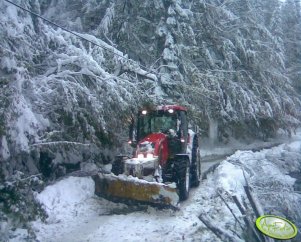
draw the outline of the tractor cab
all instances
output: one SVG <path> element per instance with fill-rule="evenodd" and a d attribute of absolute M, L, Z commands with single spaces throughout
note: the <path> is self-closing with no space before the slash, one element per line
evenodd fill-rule
<path fill-rule="evenodd" d="M 168 105 L 164 106 L 158 106 L 155 110 L 151 109 L 144 109 L 139 111 L 136 122 L 131 124 L 130 131 L 129 143 L 135 147 L 137 143 L 144 139 L 151 134 L 157 133 L 161 133 L 167 135 L 172 144 L 174 140 L 175 141 L 182 142 L 185 150 L 188 139 L 187 114 L 187 110 L 183 107 L 174 105 Z M 180 149 L 178 152 L 181 153 Z"/>
<path fill-rule="evenodd" d="M 177 105 L 166 105 L 164 106 L 159 106 L 154 109 L 141 109 L 138 113 L 136 122 L 132 122 L 130 129 L 130 143 L 134 149 L 133 158 L 143 159 L 144 158 L 154 158 L 159 165 L 164 169 L 171 163 L 169 161 L 174 159 L 177 154 L 187 154 L 187 144 L 189 140 L 187 117 L 187 112 L 185 108 Z"/>

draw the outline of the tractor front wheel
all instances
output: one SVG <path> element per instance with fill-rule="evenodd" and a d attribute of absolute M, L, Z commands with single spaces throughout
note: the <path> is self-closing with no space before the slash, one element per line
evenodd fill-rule
<path fill-rule="evenodd" d="M 111 172 L 115 175 L 118 175 L 123 173 L 124 171 L 124 164 L 123 160 L 128 157 L 124 156 L 116 156 L 115 159 L 112 164 L 112 168 Z"/>

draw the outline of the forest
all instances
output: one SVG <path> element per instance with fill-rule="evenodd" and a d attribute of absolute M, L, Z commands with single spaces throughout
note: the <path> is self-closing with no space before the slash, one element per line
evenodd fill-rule
<path fill-rule="evenodd" d="M 138 108 L 146 104 L 164 104 L 177 103 L 188 107 L 191 122 L 199 126 L 203 137 L 208 136 L 218 142 L 227 142 L 232 137 L 240 139 L 253 138 L 266 139 L 275 135 L 279 129 L 290 135 L 300 124 L 301 62 L 301 9 L 299 1 L 257 0 L 215 0 L 181 1 L 177 0 L 133 1 L 91 1 L 28 1 L 22 0 L 14 2 L 72 32 L 68 32 L 4 1 L 1 2 L 1 57 L 0 120 L 1 160 L 8 162 L 1 164 L 3 176 L 9 175 L 15 168 L 32 173 L 39 166 L 43 171 L 51 163 L 70 162 L 75 163 L 83 161 L 100 162 L 110 158 L 115 151 L 119 152 L 127 138 L 127 128 L 131 116 L 135 115 Z"/>

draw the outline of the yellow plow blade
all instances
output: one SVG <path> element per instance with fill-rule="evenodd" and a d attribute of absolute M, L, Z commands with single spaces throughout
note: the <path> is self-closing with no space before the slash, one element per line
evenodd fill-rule
<path fill-rule="evenodd" d="M 162 183 L 152 182 L 148 182 L 144 180 L 132 177 L 123 176 L 123 175 L 116 176 L 112 174 L 107 174 L 99 173 L 91 177 L 95 180 L 95 193 L 96 195 L 110 199 L 119 200 L 117 199 L 125 200 L 129 200 L 149 203 L 154 204 L 170 206 L 175 207 L 178 203 L 179 199 L 175 185 L 167 185 Z"/>

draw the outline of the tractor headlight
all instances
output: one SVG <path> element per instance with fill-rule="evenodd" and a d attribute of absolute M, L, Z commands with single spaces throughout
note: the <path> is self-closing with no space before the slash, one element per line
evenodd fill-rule
<path fill-rule="evenodd" d="M 150 159 L 154 158 L 154 155 L 151 153 L 147 153 L 146 158 Z"/>
<path fill-rule="evenodd" d="M 143 159 L 144 157 L 145 156 L 141 153 L 137 155 L 138 160 L 139 159 Z"/>
<path fill-rule="evenodd" d="M 146 158 L 149 159 L 153 159 L 154 157 L 153 153 L 145 153 L 147 154 L 142 153 L 138 153 L 137 157 L 138 159 L 142 159 Z"/>

